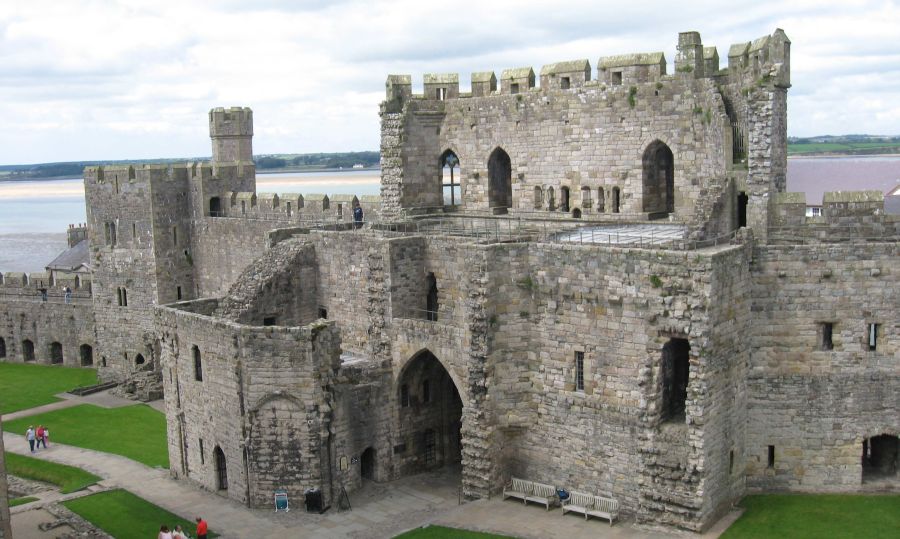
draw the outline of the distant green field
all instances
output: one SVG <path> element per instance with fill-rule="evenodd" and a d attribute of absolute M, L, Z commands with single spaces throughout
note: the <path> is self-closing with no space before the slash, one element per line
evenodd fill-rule
<path fill-rule="evenodd" d="M 35 407 L 59 401 L 54 395 L 78 387 L 97 384 L 97 374 L 95 369 L 72 367 L 38 365 L 0 362 L 0 415 L 16 411 Z"/>
<path fill-rule="evenodd" d="M 796 155 L 822 153 L 862 154 L 883 153 L 900 153 L 900 145 L 896 142 L 854 142 L 852 143 L 820 143 L 788 144 L 788 155 Z"/>

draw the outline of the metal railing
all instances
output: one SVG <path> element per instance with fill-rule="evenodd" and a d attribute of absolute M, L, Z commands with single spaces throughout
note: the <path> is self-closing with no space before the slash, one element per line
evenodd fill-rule
<path fill-rule="evenodd" d="M 90 304 L 92 301 L 92 294 L 77 293 L 72 293 L 67 299 L 66 294 L 59 292 L 48 292 L 45 297 L 39 290 L 25 289 L 20 288 L 12 289 L 8 289 L 0 288 L 0 300 L 6 300 L 36 303 L 75 304 Z"/>

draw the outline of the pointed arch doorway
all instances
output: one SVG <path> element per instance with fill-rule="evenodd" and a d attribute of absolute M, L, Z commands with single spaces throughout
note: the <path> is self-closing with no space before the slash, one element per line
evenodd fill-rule
<path fill-rule="evenodd" d="M 399 413 L 398 431 L 399 449 L 395 447 L 395 458 L 401 475 L 409 475 L 448 466 L 459 466 L 461 462 L 461 434 L 463 403 L 455 383 L 447 370 L 433 353 L 426 349 L 419 352 L 408 362 L 398 377 L 397 393 Z"/>

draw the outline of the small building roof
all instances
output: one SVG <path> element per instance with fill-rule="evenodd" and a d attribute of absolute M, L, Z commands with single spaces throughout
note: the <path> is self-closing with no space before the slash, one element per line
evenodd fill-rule
<path fill-rule="evenodd" d="M 590 64 L 588 59 L 581 59 L 579 60 L 575 60 L 559 62 L 545 65 L 541 68 L 540 75 L 550 75 L 562 73 L 568 73 L 590 71 Z"/>
<path fill-rule="evenodd" d="M 90 262 L 88 239 L 83 239 L 74 246 L 64 251 L 46 266 L 47 271 L 65 271 L 70 272 L 75 271 L 81 268 L 90 269 L 89 260 Z"/>
<path fill-rule="evenodd" d="M 524 67 L 520 68 L 516 68 L 508 69 L 504 70 L 501 74 L 501 79 L 503 80 L 514 79 L 529 78 L 534 76 L 534 70 L 530 67 Z"/>
<path fill-rule="evenodd" d="M 380 203 L 381 201 L 381 196 L 379 195 L 363 195 L 359 197 L 360 202 L 371 203 Z"/>
<path fill-rule="evenodd" d="M 598 67 L 602 69 L 640 65 L 655 65 L 665 63 L 664 52 L 652 52 L 650 53 L 639 53 L 620 55 L 601 57 L 598 62 Z"/>
<path fill-rule="evenodd" d="M 850 202 L 874 202 L 883 201 L 884 195 L 881 191 L 873 190 L 867 190 L 865 191 L 845 191 L 825 192 L 823 200 L 824 204 Z"/>
<path fill-rule="evenodd" d="M 335 202 L 352 202 L 359 199 L 355 195 L 351 194 L 334 194 L 328 199 Z"/>
<path fill-rule="evenodd" d="M 728 56 L 731 57 L 737 57 L 742 56 L 748 53 L 751 43 L 749 42 L 740 43 L 732 44 L 729 49 Z"/>
<path fill-rule="evenodd" d="M 306 194 L 304 197 L 306 201 L 319 201 L 323 200 L 328 199 L 328 196 L 324 194 L 314 193 L 309 193 L 311 194 Z"/>
<path fill-rule="evenodd" d="M 471 75 L 471 82 L 476 83 L 488 83 L 492 81 L 496 81 L 496 77 L 494 71 L 487 71 L 483 72 L 473 72 Z"/>
<path fill-rule="evenodd" d="M 445 73 L 441 74 L 427 73 L 424 76 L 424 84 L 458 84 L 459 80 L 459 77 L 457 73 Z"/>
<path fill-rule="evenodd" d="M 717 58 L 718 56 L 717 48 L 714 46 L 703 47 L 703 55 L 704 59 L 710 59 Z"/>

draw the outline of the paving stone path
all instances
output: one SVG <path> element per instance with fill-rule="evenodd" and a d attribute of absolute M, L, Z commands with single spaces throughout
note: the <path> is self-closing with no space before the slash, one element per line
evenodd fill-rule
<path fill-rule="evenodd" d="M 384 538 L 431 523 L 529 538 L 562 536 L 573 539 L 606 537 L 643 539 L 675 537 L 671 534 L 637 529 L 624 522 L 611 527 L 604 521 L 586 521 L 574 515 L 562 516 L 558 509 L 548 512 L 537 506 L 524 507 L 519 503 L 494 499 L 458 504 L 459 469 L 448 468 L 387 483 L 369 483 L 350 495 L 352 511 L 338 511 L 335 507 L 322 515 L 306 513 L 301 505 L 302 500 L 291 500 L 293 510 L 288 513 L 275 513 L 269 510 L 251 509 L 213 493 L 200 489 L 187 482 L 172 480 L 167 470 L 151 468 L 121 456 L 54 443 L 37 457 L 78 467 L 104 478 L 99 484 L 100 489 L 122 488 L 187 519 L 200 514 L 209 521 L 211 528 L 225 538 L 274 538 L 297 537 L 336 538 Z M 21 434 L 3 433 L 5 448 L 13 453 L 28 454 L 28 446 Z M 725 519 L 703 538 L 717 537 L 733 519 Z"/>

